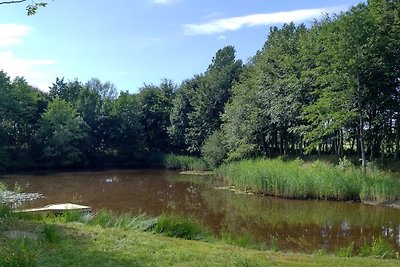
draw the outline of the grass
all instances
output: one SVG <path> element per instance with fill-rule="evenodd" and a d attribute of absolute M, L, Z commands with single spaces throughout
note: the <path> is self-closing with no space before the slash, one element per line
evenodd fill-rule
<path fill-rule="evenodd" d="M 164 266 L 306 266 L 394 266 L 398 265 L 398 260 L 380 260 L 372 258 L 344 258 L 331 255 L 311 255 L 296 253 L 286 253 L 269 250 L 255 250 L 236 246 L 236 242 L 248 247 L 248 240 L 238 241 L 232 241 L 234 246 L 228 244 L 224 241 L 214 240 L 207 242 L 173 238 L 162 235 L 156 233 L 157 226 L 146 231 L 140 230 L 137 223 L 129 223 L 128 222 L 148 221 L 147 215 L 142 217 L 124 215 L 111 217 L 109 213 L 103 211 L 93 216 L 86 223 L 76 215 L 46 216 L 13 214 L 6 219 L 13 219 L 12 223 L 6 224 L 9 229 L 0 229 L 0 266 Z M 177 216 L 165 216 L 156 223 L 164 229 L 198 229 L 194 222 Z M 10 230 L 28 232 L 39 237 L 37 239 L 25 238 L 14 239 L 6 237 L 6 232 Z M 71 218 L 75 218 L 72 223 Z M 201 234 L 204 229 L 200 229 Z"/>
<path fill-rule="evenodd" d="M 4 244 L 1 248 L 0 253 L 0 267 L 11 267 L 38 266 L 39 257 L 38 252 L 39 248 L 36 242 L 26 238 L 18 238 L 14 240 L 10 240 Z"/>
<path fill-rule="evenodd" d="M 277 159 L 259 159 L 255 160 L 247 160 L 225 164 L 218 168 L 216 172 L 232 185 L 243 190 L 249 190 L 267 195 L 289 198 L 304 199 L 347 200 L 363 200 L 374 201 L 382 203 L 399 200 L 400 196 L 400 181 L 388 174 L 377 170 L 369 171 L 367 175 L 363 176 L 360 170 L 344 160 L 337 166 L 318 161 L 310 163 L 305 163 L 299 159 L 287 162 Z"/>
<path fill-rule="evenodd" d="M 184 171 L 205 171 L 209 169 L 206 163 L 203 159 L 195 157 L 189 156 L 183 156 L 171 154 L 169 154 L 164 157 L 163 164 L 165 168 L 170 169 L 176 169 Z"/>
<path fill-rule="evenodd" d="M 190 218 L 186 218 L 182 216 L 178 215 L 163 215 L 158 218 L 157 222 L 154 227 L 153 231 L 158 234 L 161 234 L 169 237 L 173 237 L 185 239 L 190 240 L 209 240 L 212 236 L 210 232 L 195 220 Z"/>
<path fill-rule="evenodd" d="M 369 246 L 364 247 L 363 252 L 360 256 L 372 256 L 381 259 L 388 259 L 399 258 L 399 256 L 398 252 L 395 252 L 389 243 L 381 238 L 378 238 L 373 240 L 372 244 Z"/>

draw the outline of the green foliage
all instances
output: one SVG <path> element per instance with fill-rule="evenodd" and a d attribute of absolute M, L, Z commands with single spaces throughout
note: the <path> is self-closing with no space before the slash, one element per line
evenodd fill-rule
<path fill-rule="evenodd" d="M 48 166 L 63 166 L 84 165 L 85 161 L 85 156 L 81 148 L 82 142 L 87 137 L 86 128 L 87 127 L 82 118 L 74 107 L 64 100 L 58 99 L 54 99 L 49 105 L 46 111 L 43 115 L 39 123 L 40 126 L 35 137 L 36 141 L 42 149 L 42 153 L 41 158 L 47 162 Z"/>
<path fill-rule="evenodd" d="M 209 167 L 218 166 L 223 160 L 227 162 L 258 157 L 301 156 L 305 153 L 355 157 L 362 157 L 362 166 L 367 167 L 367 155 L 371 160 L 392 158 L 396 160 L 400 154 L 400 79 L 399 61 L 400 33 L 399 1 L 373 0 L 357 5 L 338 15 L 325 16 L 308 27 L 291 23 L 279 27 L 272 27 L 262 48 L 245 65 L 236 58 L 234 46 L 228 46 L 218 50 L 205 72 L 183 82 L 178 86 L 166 78 L 158 85 L 144 85 L 138 94 L 119 93 L 112 83 L 93 78 L 86 83 L 75 80 L 69 81 L 58 77 L 47 94 L 29 85 L 24 78 L 18 77 L 12 80 L 4 72 L 0 71 L 0 171 L 37 167 L 108 166 L 135 166 L 146 161 L 147 156 L 157 153 L 189 154 L 198 156 L 202 153 Z M 34 2 L 27 9 L 32 14 L 48 2 Z M 372 181 L 379 195 L 385 195 L 386 189 Z M 365 197 L 371 196 L 371 184 L 363 189 Z"/>
<path fill-rule="evenodd" d="M 208 167 L 205 161 L 201 158 L 194 157 L 190 156 L 183 156 L 171 154 L 169 154 L 165 156 L 163 164 L 164 167 L 170 169 L 176 169 L 184 171 L 201 171 L 208 170 Z"/>
<path fill-rule="evenodd" d="M 41 7 L 46 7 L 48 3 L 44 2 L 34 2 L 26 7 L 27 15 L 29 16 L 34 15 L 36 14 L 38 9 Z"/>
<path fill-rule="evenodd" d="M 7 187 L 4 183 L 0 182 L 0 193 L 6 191 L 7 189 Z"/>
<path fill-rule="evenodd" d="M 230 183 L 235 186 L 243 190 L 249 190 L 269 195 L 290 198 L 298 198 L 302 199 L 307 198 L 345 200 L 370 200 L 377 201 L 381 203 L 400 198 L 399 192 L 400 186 L 399 181 L 381 172 L 371 172 L 367 176 L 363 176 L 360 170 L 353 168 L 345 170 L 317 161 L 310 164 L 305 164 L 300 160 L 285 162 L 281 160 L 268 160 L 261 159 L 257 160 L 249 160 L 222 165 L 216 172 Z"/>
<path fill-rule="evenodd" d="M 140 121 L 146 134 L 144 137 L 145 149 L 152 151 L 158 151 L 167 152 L 169 148 L 169 141 L 167 129 L 170 127 L 170 110 L 172 107 L 172 100 L 176 87 L 172 81 L 164 79 L 159 86 L 151 85 L 146 85 L 140 89 L 139 97 L 141 109 L 141 116 Z"/>
<path fill-rule="evenodd" d="M 390 243 L 386 241 L 381 238 L 373 238 L 372 244 L 371 245 L 363 244 L 360 250 L 360 256 L 363 257 L 368 257 L 372 256 L 381 259 L 391 259 L 398 258 L 398 251 L 396 254 L 392 247 Z"/>
<path fill-rule="evenodd" d="M 2 204 L 0 204 L 0 223 L 2 218 L 7 218 L 11 216 L 12 214 L 12 210 L 10 206 Z M 0 202 L 1 200 L 1 195 L 0 196 Z M 1 190 L 0 193 L 1 194 Z"/>
<path fill-rule="evenodd" d="M 31 267 L 38 266 L 38 253 L 37 246 L 33 240 L 20 238 L 15 240 L 7 240 L 5 245 L 0 251 L 0 267 L 11 267 L 15 266 L 24 267 Z"/>
<path fill-rule="evenodd" d="M 336 257 L 337 256 L 342 257 L 352 257 L 354 253 L 354 242 L 353 242 L 346 247 L 340 248 L 335 252 Z"/>
<path fill-rule="evenodd" d="M 139 214 L 135 216 L 128 214 L 123 214 L 118 216 L 110 211 L 101 210 L 88 219 L 88 224 L 91 225 L 100 226 L 106 228 L 112 228 L 110 227 L 129 229 L 136 229 L 146 231 L 153 228 L 157 220 L 153 218 L 151 218 L 144 214 Z"/>
<path fill-rule="evenodd" d="M 244 235 L 237 237 L 236 237 L 230 233 L 222 233 L 220 238 L 221 238 L 222 241 L 228 244 L 245 248 L 255 248 L 255 243 L 252 238 L 252 237 L 248 235 Z"/>
<path fill-rule="evenodd" d="M 47 242 L 54 243 L 58 242 L 60 239 L 61 238 L 59 233 L 58 232 L 58 227 L 54 224 L 46 224 L 44 228 L 43 233 Z"/>
<path fill-rule="evenodd" d="M 187 149 L 190 153 L 197 154 L 201 153 L 201 148 L 205 140 L 215 131 L 220 128 L 222 122 L 220 117 L 224 111 L 224 107 L 232 94 L 232 86 L 239 78 L 240 73 L 242 69 L 242 60 L 235 60 L 235 50 L 233 46 L 228 46 L 218 50 L 210 65 L 204 75 L 195 77 L 196 82 L 192 86 L 193 93 L 190 98 L 191 111 L 188 115 L 188 126 L 185 132 L 185 141 L 188 147 Z"/>
<path fill-rule="evenodd" d="M 206 228 L 205 228 L 196 221 L 192 219 L 177 215 L 163 215 L 158 218 L 156 225 L 153 230 L 155 233 L 162 234 L 169 237 L 175 237 L 184 239 L 195 240 L 204 240 L 210 238 L 210 234 Z"/>
<path fill-rule="evenodd" d="M 224 144 L 224 136 L 222 132 L 221 131 L 217 131 L 210 135 L 206 140 L 203 145 L 201 150 L 202 154 L 202 156 L 204 160 L 210 168 L 215 168 L 222 164 L 227 155 L 227 151 Z"/>

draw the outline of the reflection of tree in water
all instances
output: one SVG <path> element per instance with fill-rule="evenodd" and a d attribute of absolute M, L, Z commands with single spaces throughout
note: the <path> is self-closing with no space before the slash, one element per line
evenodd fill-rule
<path fill-rule="evenodd" d="M 70 202 L 72 199 L 91 206 L 95 209 L 105 209 L 117 212 L 130 212 L 134 214 L 144 212 L 151 216 L 156 216 L 162 213 L 177 213 L 185 216 L 197 218 L 200 222 L 212 229 L 216 233 L 229 232 L 233 235 L 243 235 L 250 236 L 256 240 L 269 244 L 277 240 L 279 248 L 286 249 L 308 251 L 324 248 L 328 250 L 332 250 L 339 246 L 348 246 L 353 240 L 356 247 L 364 242 L 370 243 L 374 237 L 383 237 L 399 248 L 400 244 L 400 211 L 390 208 L 340 202 L 287 200 L 278 198 L 263 197 L 258 195 L 238 195 L 229 191 L 219 190 L 214 190 L 215 185 L 213 178 L 179 175 L 173 172 L 148 170 L 142 171 L 138 170 L 128 171 L 121 171 L 63 173 L 48 175 L 15 176 L 3 179 L 10 187 L 16 182 L 22 185 L 28 185 L 25 189 L 30 192 L 36 192 L 43 193 L 47 198 L 39 200 L 33 204 L 38 207 L 54 203 Z M 114 180 L 110 183 L 104 182 L 110 178 Z"/>
<path fill-rule="evenodd" d="M 204 191 L 202 194 L 210 210 L 223 214 L 220 224 L 222 229 L 235 235 L 251 235 L 256 241 L 270 243 L 274 238 L 279 238 L 279 245 L 282 249 L 299 250 L 305 250 L 326 249 L 330 251 L 348 245 L 354 241 L 355 247 L 359 247 L 364 242 L 371 243 L 372 239 L 381 236 L 389 241 L 395 246 L 400 247 L 400 217 L 397 210 L 384 207 L 369 206 L 360 204 L 324 201 L 311 201 L 289 200 L 251 195 L 240 195 L 225 191 L 219 190 L 217 191 Z"/>

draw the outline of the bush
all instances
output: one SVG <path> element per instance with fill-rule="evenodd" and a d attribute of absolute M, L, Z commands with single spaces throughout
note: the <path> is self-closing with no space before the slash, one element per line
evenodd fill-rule
<path fill-rule="evenodd" d="M 224 160 L 227 156 L 227 152 L 228 152 L 225 146 L 224 145 L 224 136 L 222 132 L 220 131 L 215 131 L 205 142 L 201 149 L 203 158 L 208 165 L 208 166 L 212 168 L 216 168 L 222 164 Z"/>

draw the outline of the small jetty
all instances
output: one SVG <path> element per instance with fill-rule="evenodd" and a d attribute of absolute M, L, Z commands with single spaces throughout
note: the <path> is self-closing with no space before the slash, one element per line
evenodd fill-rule
<path fill-rule="evenodd" d="M 53 204 L 47 205 L 41 208 L 34 208 L 28 209 L 18 210 L 15 212 L 32 213 L 59 213 L 63 213 L 69 211 L 77 211 L 86 213 L 90 213 L 92 210 L 92 208 L 88 206 L 81 205 L 70 203 L 64 203 L 60 204 Z"/>

